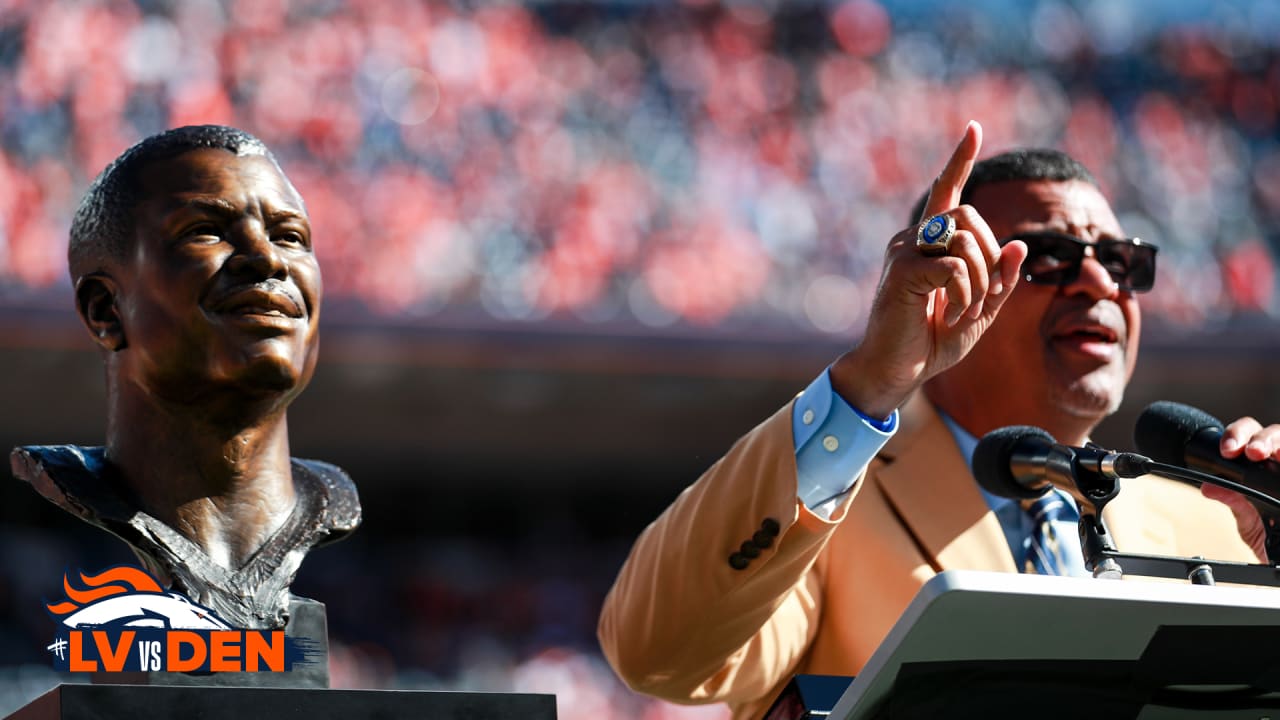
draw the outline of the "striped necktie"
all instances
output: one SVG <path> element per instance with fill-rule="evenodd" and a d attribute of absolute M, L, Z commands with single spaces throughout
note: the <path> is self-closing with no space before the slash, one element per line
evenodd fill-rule
<path fill-rule="evenodd" d="M 1065 502 L 1056 492 L 1050 491 L 1026 506 L 1026 511 L 1032 520 L 1032 532 L 1023 572 L 1047 575 L 1066 575 L 1070 572 L 1061 547 L 1061 539 L 1054 530 L 1053 523 L 1060 518 L 1065 509 Z"/>

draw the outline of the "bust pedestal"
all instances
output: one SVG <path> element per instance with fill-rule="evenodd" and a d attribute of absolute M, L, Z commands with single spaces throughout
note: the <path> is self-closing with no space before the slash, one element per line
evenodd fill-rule
<path fill-rule="evenodd" d="M 447 692 L 302 689 L 296 688 L 195 687 L 67 684 L 56 687 L 9 716 L 6 720 L 164 720 L 269 718 L 273 720 L 349 720 L 353 718 L 377 718 L 381 720 L 556 720 L 555 696 L 548 695 Z"/>

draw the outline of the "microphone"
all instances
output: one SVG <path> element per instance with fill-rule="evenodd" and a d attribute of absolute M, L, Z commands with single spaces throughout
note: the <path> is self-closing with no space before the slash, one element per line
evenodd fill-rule
<path fill-rule="evenodd" d="M 1008 426 L 990 432 L 979 441 L 974 453 L 972 463 L 974 474 L 983 489 L 998 496 L 1021 500 L 1037 498 L 1048 492 L 1054 483 L 1077 485 L 1079 471 L 1088 471 L 1110 480 L 1126 477 L 1137 477 L 1148 472 L 1150 459 L 1131 453 L 1117 453 L 1096 446 L 1076 447 L 1058 444 L 1046 430 L 1032 426 Z M 1092 482 L 1079 489 L 1091 497 L 1100 498 L 1114 492 L 1114 487 L 1103 488 Z"/>
<path fill-rule="evenodd" d="M 1139 450 L 1158 462 L 1182 466 L 1221 477 L 1272 498 L 1280 494 L 1280 464 L 1273 460 L 1254 462 L 1241 455 L 1232 459 L 1222 458 L 1220 451 L 1220 441 L 1225 426 L 1216 418 L 1194 407 L 1169 401 L 1159 401 L 1152 404 L 1140 414 L 1135 426 L 1134 441 Z"/>
<path fill-rule="evenodd" d="M 984 436 L 976 446 L 972 459 L 972 468 L 979 485 L 986 491 L 998 496 L 1016 499 L 1035 499 L 1047 492 L 1051 486 L 1047 464 L 1050 450 L 1055 441 L 1047 431 L 1033 426 L 1010 426 L 997 429 Z"/>
<path fill-rule="evenodd" d="M 1148 453 L 1157 461 L 1209 474 L 1203 481 L 1224 486 L 1234 483 L 1233 489 L 1244 494 L 1258 512 L 1265 532 L 1264 543 L 1267 558 L 1273 563 L 1280 561 L 1280 494 L 1280 464 L 1271 459 L 1256 463 L 1241 455 L 1232 459 L 1222 458 L 1220 451 L 1220 440 L 1225 428 L 1217 418 L 1190 406 L 1168 401 L 1157 401 L 1140 414 L 1135 426 L 1134 440 L 1139 449 Z"/>

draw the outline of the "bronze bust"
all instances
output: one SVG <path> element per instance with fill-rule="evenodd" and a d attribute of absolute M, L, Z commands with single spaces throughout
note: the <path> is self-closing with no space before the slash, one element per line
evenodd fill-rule
<path fill-rule="evenodd" d="M 105 447 L 32 446 L 15 449 L 11 457 L 14 473 L 59 506 L 127 541 L 147 568 L 237 627 L 280 628 L 288 621 L 291 583 L 307 550 L 353 531 L 361 519 L 358 498 L 351 480 L 334 465 L 290 458 L 286 409 L 312 378 L 317 356 L 321 279 L 304 202 L 261 140 L 232 127 L 183 127 L 150 137 L 121 154 L 93 183 L 73 218 L 68 255 L 78 314 L 104 359 L 108 405 Z"/>

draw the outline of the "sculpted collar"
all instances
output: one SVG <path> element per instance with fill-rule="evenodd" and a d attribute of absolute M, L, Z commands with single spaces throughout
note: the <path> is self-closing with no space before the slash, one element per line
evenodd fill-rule
<path fill-rule="evenodd" d="M 360 525 L 361 511 L 355 486 L 345 472 L 330 464 L 312 460 L 290 459 L 297 501 L 287 520 L 241 568 L 230 570 L 212 561 L 197 545 L 171 527 L 136 507 L 100 447 L 58 445 L 19 447 L 12 452 L 11 462 L 14 475 L 32 485 L 42 496 L 80 518 L 127 541 L 146 568 L 195 601 L 210 608 L 233 626 L 248 628 L 283 628 L 288 619 L 289 587 L 308 549 L 343 538 Z"/>

